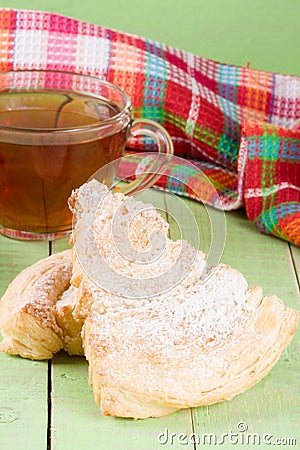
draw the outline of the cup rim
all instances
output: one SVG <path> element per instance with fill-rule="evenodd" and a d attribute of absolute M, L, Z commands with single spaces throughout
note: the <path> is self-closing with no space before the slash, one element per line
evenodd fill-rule
<path fill-rule="evenodd" d="M 104 79 L 91 75 L 68 71 L 45 69 L 21 69 L 19 70 L 9 70 L 0 72 L 0 77 L 4 75 L 22 73 L 46 73 L 61 74 L 86 78 L 88 79 L 92 79 L 114 89 L 120 93 L 124 99 L 124 103 L 125 105 L 119 113 L 111 117 L 95 124 L 83 125 L 79 127 L 51 128 L 20 127 L 10 126 L 0 124 L 0 130 L 6 132 L 29 133 L 46 133 L 65 134 L 78 132 L 96 131 L 113 123 L 120 120 L 130 112 L 132 107 L 131 100 L 127 93 L 117 85 Z M 95 94 L 90 94 L 96 98 L 102 98 Z M 2 91 L 0 89 L 0 96 Z"/>

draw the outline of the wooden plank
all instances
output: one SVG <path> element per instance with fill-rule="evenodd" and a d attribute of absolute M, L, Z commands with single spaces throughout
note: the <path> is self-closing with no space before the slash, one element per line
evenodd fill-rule
<path fill-rule="evenodd" d="M 112 449 L 125 449 L 136 450 L 161 448 L 158 438 L 160 433 L 166 433 L 166 428 L 169 434 L 183 432 L 187 434 L 191 433 L 191 419 L 189 411 L 182 411 L 160 419 L 134 420 L 102 416 L 99 408 L 95 404 L 92 391 L 88 384 L 88 365 L 83 357 L 69 357 L 62 352 L 54 357 L 53 364 L 53 394 L 52 403 L 53 407 L 52 426 L 53 431 L 52 448 L 56 450 L 73 450 L 78 449 L 92 450 L 96 448 L 108 450 Z M 178 449 L 182 446 L 169 444 L 162 447 L 170 449 Z M 193 446 L 185 446 L 190 450 Z M 160 441 L 164 441 L 163 435 Z"/>
<path fill-rule="evenodd" d="M 259 285 L 263 287 L 265 294 L 275 293 L 285 301 L 288 306 L 297 307 L 297 297 L 294 290 L 290 290 L 291 279 L 293 272 L 290 255 L 289 246 L 286 242 L 280 239 L 258 233 L 246 217 L 243 209 L 226 213 L 226 235 L 225 248 L 220 261 L 230 265 L 239 270 L 243 273 L 248 282 L 249 286 Z M 211 227 L 209 215 L 213 214 L 216 222 L 221 228 L 222 222 L 222 213 L 193 201 L 184 200 L 190 209 L 196 220 L 199 226 L 200 242 L 200 246 L 201 250 L 208 252 L 211 244 Z M 194 232 L 194 226 L 191 226 L 191 219 L 187 222 L 183 221 L 184 225 L 183 235 L 186 235 L 191 243 L 194 239 L 190 239 L 189 233 Z M 300 250 L 292 245 L 292 249 L 298 273 L 300 272 Z M 222 248 L 222 233 L 217 232 L 215 236 L 216 242 L 216 247 Z M 176 211 L 177 217 L 183 217 L 187 215 L 186 206 Z M 180 207 L 180 203 L 178 203 L 176 208 Z M 174 205 L 170 206 L 174 209 Z"/>
<path fill-rule="evenodd" d="M 63 351 L 54 357 L 52 367 L 52 450 L 75 450 L 79 449 L 92 450 L 96 448 L 110 450 L 120 449 L 141 450 L 153 450 L 162 448 L 171 449 L 179 449 L 183 447 L 177 442 L 172 443 L 168 436 L 168 443 L 164 444 L 167 432 L 169 437 L 171 433 L 184 433 L 188 436 L 192 431 L 192 423 L 190 410 L 181 411 L 163 418 L 158 419 L 136 420 L 107 417 L 102 416 L 100 410 L 95 404 L 92 390 L 88 384 L 88 365 L 84 358 L 76 357 L 69 357 Z M 138 197 L 144 201 L 153 203 L 156 207 L 164 213 L 165 207 L 164 193 L 155 190 L 151 190 Z M 54 251 L 60 251 L 67 245 L 67 241 L 56 241 Z M 193 449 L 193 445 L 191 444 L 184 448 Z M 157 440 L 162 432 L 160 437 L 162 444 Z"/>
<path fill-rule="evenodd" d="M 46 449 L 47 441 L 47 361 L 36 362 L 0 353 L 0 447 L 4 449 L 25 450 L 39 450 Z M 25 267 L 48 255 L 48 243 L 38 242 L 19 242 L 0 236 L 0 290 L 2 295 L 11 280 Z"/>
<path fill-rule="evenodd" d="M 295 277 L 296 277 L 299 289 L 300 289 L 300 248 L 292 245 L 290 245 L 290 249 L 292 260 L 295 272 Z"/>
<path fill-rule="evenodd" d="M 48 256 L 48 242 L 29 242 L 13 240 L 0 235 L 0 294 L 1 296 L 10 282 L 22 269 L 32 264 L 42 258 Z"/>
<path fill-rule="evenodd" d="M 295 285 L 291 263 L 288 243 L 280 239 L 270 236 L 263 235 L 256 231 L 251 223 L 247 219 L 243 210 L 239 210 L 227 214 L 227 240 L 223 260 L 227 263 L 242 271 L 250 286 L 259 285 L 263 287 L 265 294 L 273 293 L 279 296 L 289 306 L 296 307 L 298 300 L 298 294 L 295 289 Z"/>
<path fill-rule="evenodd" d="M 238 434 L 239 443 L 245 433 L 239 432 L 237 428 L 239 423 L 243 422 L 248 427 L 248 433 L 258 433 L 261 439 L 265 432 L 273 436 L 270 442 L 274 443 L 276 438 L 282 437 L 299 439 L 299 423 L 300 419 L 299 408 L 299 358 L 300 336 L 299 329 L 291 345 L 284 352 L 280 360 L 268 376 L 253 388 L 229 402 L 222 403 L 208 407 L 195 409 L 193 413 L 196 433 L 201 437 L 203 433 L 212 433 L 220 440 L 222 433 L 234 432 Z M 244 274 L 250 285 L 262 285 L 265 294 L 273 293 L 279 295 L 284 301 L 286 305 L 299 309 L 299 294 L 296 284 L 287 243 L 278 239 L 260 234 L 254 229 L 247 219 L 243 210 L 227 213 L 227 236 L 226 245 L 222 261 L 229 264 L 238 269 Z M 236 444 L 230 443 L 229 439 L 225 440 L 224 448 L 237 448 Z M 260 448 L 269 448 L 268 444 L 261 443 Z M 300 255 L 296 250 L 296 259 Z"/>
<path fill-rule="evenodd" d="M 56 240 L 58 241 L 53 241 L 51 244 L 51 253 L 57 253 L 65 250 L 69 248 L 70 248 L 69 242 L 69 238 L 67 236 L 67 238 Z"/>
<path fill-rule="evenodd" d="M 300 329 L 291 344 L 284 352 L 280 360 L 268 376 L 252 389 L 228 402 L 220 403 L 209 407 L 197 408 L 193 409 L 194 435 L 190 440 L 196 443 L 199 450 L 204 445 L 214 445 L 215 438 L 220 444 L 222 433 L 238 433 L 239 445 L 243 434 L 238 431 L 237 427 L 245 425 L 248 429 L 248 433 L 253 432 L 259 433 L 261 439 L 264 433 L 272 434 L 272 444 L 277 437 L 295 438 L 299 440 L 298 424 L 300 420 L 299 407 L 299 367 Z M 259 285 L 263 287 L 265 294 L 274 293 L 281 297 L 286 305 L 299 309 L 299 294 L 288 244 L 281 240 L 258 233 L 247 219 L 243 210 L 226 213 L 226 243 L 221 262 L 231 265 L 242 272 L 246 278 L 250 286 Z M 211 228 L 209 218 L 212 212 L 210 208 L 206 208 L 198 203 L 184 200 L 185 206 L 170 196 L 166 196 L 166 204 L 168 212 L 177 218 L 178 222 L 183 223 L 182 236 L 192 243 L 195 233 L 192 218 L 185 220 L 192 212 L 199 226 L 200 244 L 201 249 L 208 251 L 211 243 Z M 292 248 L 295 267 L 299 270 L 300 266 L 299 249 Z M 241 448 L 227 439 L 221 447 L 225 448 Z M 213 211 L 217 225 L 222 223 L 222 213 Z M 222 244 L 222 233 L 216 233 L 215 238 L 221 250 Z M 261 443 L 259 448 L 270 447 Z M 177 229 L 176 236 L 180 234 Z"/>

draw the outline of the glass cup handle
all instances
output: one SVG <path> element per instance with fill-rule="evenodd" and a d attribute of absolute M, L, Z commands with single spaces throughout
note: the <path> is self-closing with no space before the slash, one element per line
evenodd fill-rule
<path fill-rule="evenodd" d="M 141 135 L 148 136 L 156 141 L 158 148 L 158 152 L 154 153 L 148 153 L 155 159 L 149 166 L 146 173 L 142 173 L 138 178 L 122 187 L 116 189 L 124 194 L 132 194 L 137 191 L 149 188 L 155 184 L 155 183 L 161 176 L 167 167 L 174 153 L 172 141 L 169 134 L 161 125 L 154 121 L 146 119 L 135 119 L 131 125 L 129 138 L 131 136 L 135 137 Z"/>

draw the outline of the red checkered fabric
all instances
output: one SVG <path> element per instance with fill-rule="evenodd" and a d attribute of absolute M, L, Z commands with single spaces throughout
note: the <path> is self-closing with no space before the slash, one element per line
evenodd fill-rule
<path fill-rule="evenodd" d="M 244 184 L 243 189 L 247 214 L 249 218 L 260 232 L 273 235 L 292 242 L 300 247 L 300 130 L 292 130 L 264 123 L 249 121 L 244 124 L 242 135 L 242 143 L 245 153 L 244 158 L 245 164 L 244 171 Z"/>
<path fill-rule="evenodd" d="M 300 119 L 300 77 L 255 70 L 217 62 L 141 37 L 90 24 L 70 18 L 46 12 L 8 9 L 0 9 L 0 70 L 42 69 L 63 70 L 87 74 L 106 79 L 120 86 L 132 99 L 134 116 L 157 120 L 168 130 L 174 143 L 175 153 L 187 159 L 192 157 L 195 164 L 210 178 L 219 196 L 205 200 L 216 207 L 228 210 L 246 205 L 247 215 L 259 231 L 277 236 L 299 245 L 299 134 L 291 130 Z M 184 182 L 173 184 L 174 174 L 196 184 L 195 173 L 186 168 L 184 162 L 178 167 L 177 163 L 159 182 L 161 187 L 183 195 L 192 196 Z M 153 151 L 153 143 L 144 137 L 142 141 L 131 142 L 133 148 Z"/>

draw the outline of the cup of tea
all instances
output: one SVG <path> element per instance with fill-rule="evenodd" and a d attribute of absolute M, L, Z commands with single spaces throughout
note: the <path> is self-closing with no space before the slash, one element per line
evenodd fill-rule
<path fill-rule="evenodd" d="M 57 71 L 27 70 L 0 73 L 0 233 L 13 238 L 34 240 L 50 240 L 68 235 L 72 227 L 72 217 L 68 207 L 67 200 L 72 190 L 80 186 L 102 167 L 116 168 L 111 162 L 121 158 L 129 136 L 145 135 L 156 140 L 159 155 L 173 155 L 172 142 L 167 132 L 158 123 L 144 119 L 133 119 L 131 113 L 131 101 L 127 94 L 118 87 L 106 81 L 90 76 Z M 130 193 L 142 188 L 148 188 L 155 182 L 156 176 L 152 171 L 131 183 L 124 189 L 124 193 Z M 116 169 L 106 171 L 101 181 L 109 186 L 113 184 L 116 174 Z M 159 172 L 161 164 L 157 164 L 155 171 Z"/>

